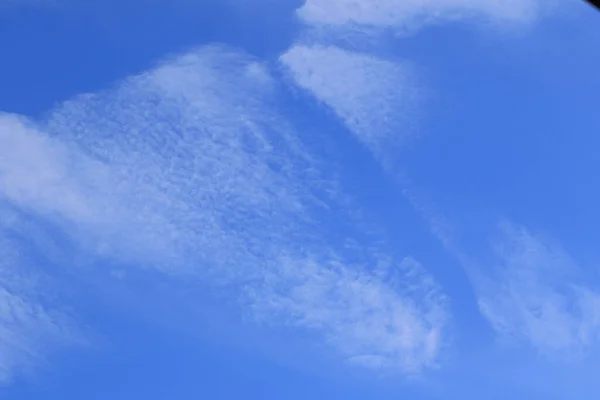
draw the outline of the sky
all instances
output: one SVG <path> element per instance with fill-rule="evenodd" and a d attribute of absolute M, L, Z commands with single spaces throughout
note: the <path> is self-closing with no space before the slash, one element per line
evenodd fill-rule
<path fill-rule="evenodd" d="M 600 251 L 595 242 L 600 221 L 600 188 L 597 184 L 600 115 L 597 111 L 600 32 L 600 15 L 583 1 L 551 0 L 88 0 L 0 0 L 0 398 L 10 400 L 62 399 L 167 400 L 190 399 L 594 399 L 600 391 Z"/>

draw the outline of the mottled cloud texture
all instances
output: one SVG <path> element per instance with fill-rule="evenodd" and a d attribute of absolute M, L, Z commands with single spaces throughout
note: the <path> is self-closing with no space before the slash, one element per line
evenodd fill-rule
<path fill-rule="evenodd" d="M 55 109 L 46 121 L 36 123 L 8 114 L 0 120 L 0 192 L 4 201 L 65 229 L 91 254 L 154 269 L 174 277 L 197 278 L 215 287 L 235 287 L 240 307 L 260 321 L 310 332 L 342 357 L 365 366 L 412 372 L 436 365 L 448 316 L 445 298 L 424 268 L 412 259 L 390 254 L 384 238 L 375 236 L 349 250 L 345 244 L 365 221 L 352 222 L 353 204 L 329 173 L 326 164 L 277 110 L 277 86 L 266 66 L 244 53 L 212 45 L 170 60 L 154 69 L 123 81 L 114 90 L 76 97 Z M 341 233 L 319 221 L 324 213 L 350 224 L 350 230 Z"/>

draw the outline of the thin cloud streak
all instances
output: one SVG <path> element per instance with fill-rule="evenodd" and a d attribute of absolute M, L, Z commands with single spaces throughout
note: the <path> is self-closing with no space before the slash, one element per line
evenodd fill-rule
<path fill-rule="evenodd" d="M 337 47 L 316 45 L 310 46 L 298 44 L 292 47 L 280 57 L 280 61 L 289 72 L 294 82 L 314 96 L 318 101 L 328 106 L 356 137 L 370 150 L 379 161 L 386 164 L 391 154 L 409 139 L 412 132 L 410 125 L 422 99 L 422 95 L 415 72 L 410 64 L 383 60 L 375 56 L 341 49 Z"/>
<path fill-rule="evenodd" d="M 433 22 L 471 18 L 486 18 L 503 22 L 528 22 L 535 19 L 555 2 L 543 2 L 536 0 L 413 0 L 404 1 L 384 0 L 306 0 L 304 4 L 297 10 L 297 14 L 305 23 L 318 26 L 357 27 L 396 28 L 405 28 L 414 29 Z"/>
<path fill-rule="evenodd" d="M 0 201 L 0 385 L 7 385 L 15 375 L 28 375 L 40 368 L 46 368 L 49 356 L 61 348 L 69 346 L 80 346 L 85 344 L 85 339 L 77 329 L 72 319 L 47 301 L 51 296 L 46 293 L 52 290 L 49 280 L 41 273 L 35 262 L 25 253 L 29 247 L 14 236 L 19 229 L 18 214 L 14 213 Z"/>
<path fill-rule="evenodd" d="M 597 346 L 600 332 L 600 294 L 595 287 L 591 287 L 582 280 L 582 270 L 561 250 L 555 246 L 545 243 L 522 227 L 505 223 L 502 228 L 503 238 L 495 243 L 495 254 L 499 263 L 491 275 L 481 272 L 485 278 L 476 281 L 476 288 L 479 293 L 479 302 L 482 312 L 500 336 L 506 339 L 524 340 L 542 352 L 571 358 L 584 357 L 588 350 Z"/>

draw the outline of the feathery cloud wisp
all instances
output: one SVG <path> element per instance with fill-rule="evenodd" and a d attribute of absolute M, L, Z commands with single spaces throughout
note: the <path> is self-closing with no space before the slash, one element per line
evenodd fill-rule
<path fill-rule="evenodd" d="M 35 266 L 35 262 L 26 254 L 27 246 L 15 237 L 12 225 L 19 223 L 13 218 L 14 214 L 0 200 L 0 385 L 8 383 L 14 375 L 27 374 L 44 365 L 48 356 L 60 347 L 83 343 L 83 338 L 76 330 L 75 325 L 68 316 L 46 303 L 43 299 L 52 296 L 45 296 L 43 292 L 51 290 L 44 277 Z"/>
<path fill-rule="evenodd" d="M 377 27 L 401 27 L 417 25 L 434 20 L 479 16 L 509 21 L 528 21 L 536 17 L 542 7 L 549 6 L 537 0 L 410 0 L 406 1 L 384 0 L 307 0 L 297 11 L 301 19 L 310 24 L 341 26 L 349 24 Z"/>
<path fill-rule="evenodd" d="M 287 325 L 318 332 L 352 362 L 378 369 L 398 370 L 416 374 L 425 367 L 435 367 L 443 343 L 442 330 L 447 318 L 444 297 L 433 283 L 426 284 L 428 277 L 423 275 L 423 269 L 415 260 L 407 259 L 382 269 L 383 275 L 350 268 L 335 257 L 322 264 L 311 259 L 303 260 L 282 259 L 279 269 L 266 273 L 264 282 L 252 306 L 259 316 L 269 318 L 276 316 Z M 413 284 L 412 290 L 407 289 Z"/>
<path fill-rule="evenodd" d="M 479 301 L 482 313 L 490 322 L 499 335 L 505 338 L 522 339 L 543 352 L 582 356 L 585 350 L 598 345 L 600 322 L 600 295 L 595 288 L 588 287 L 581 280 L 579 267 L 562 251 L 541 241 L 522 227 L 505 224 L 503 228 L 504 239 L 498 242 L 496 249 L 499 264 L 494 274 L 483 279 L 474 283 L 479 293 Z"/>
<path fill-rule="evenodd" d="M 381 162 L 387 157 L 386 153 L 400 144 L 407 138 L 411 120 L 421 98 L 421 93 L 417 85 L 417 79 L 410 65 L 380 59 L 374 56 L 345 50 L 335 47 L 296 45 L 280 57 L 280 61 L 289 71 L 296 84 L 311 93 L 317 99 L 332 109 L 335 113 L 363 144 L 367 146 Z"/>

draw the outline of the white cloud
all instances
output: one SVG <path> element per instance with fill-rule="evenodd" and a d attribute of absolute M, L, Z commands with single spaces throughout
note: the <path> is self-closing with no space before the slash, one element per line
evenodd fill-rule
<path fill-rule="evenodd" d="M 10 235 L 15 233 L 11 225 L 19 224 L 15 214 L 0 204 L 0 282 L 0 384 L 7 384 L 14 375 L 27 374 L 46 363 L 46 357 L 63 345 L 83 344 L 83 338 L 75 331 L 73 322 L 66 315 L 55 308 L 47 305 L 43 298 L 50 298 L 43 292 L 52 290 L 48 281 L 37 269 L 33 260 L 25 254 L 28 247 Z"/>
<path fill-rule="evenodd" d="M 0 192 L 2 196 L 16 203 L 50 214 L 63 214 L 68 213 L 71 217 L 79 220 L 91 218 L 85 201 L 82 197 L 82 193 L 78 193 L 75 188 L 77 169 L 84 166 L 82 160 L 73 159 L 73 154 L 65 146 L 44 136 L 30 123 L 23 118 L 19 118 L 13 115 L 0 114 Z"/>
<path fill-rule="evenodd" d="M 352 226 L 348 201 L 328 175 L 327 161 L 318 158 L 289 122 L 276 111 L 277 87 L 265 66 L 243 53 L 214 45 L 176 58 L 152 70 L 122 82 L 114 90 L 76 97 L 54 110 L 46 122 L 34 124 L 9 115 L 0 119 L 0 196 L 18 207 L 69 227 L 68 231 L 90 249 L 120 260 L 153 267 L 170 274 L 205 280 L 214 286 L 225 283 L 243 294 L 239 301 L 258 318 L 279 326 L 290 325 L 310 331 L 346 358 L 369 365 L 412 371 L 434 364 L 444 340 L 446 302 L 428 275 L 416 264 L 389 261 L 385 246 L 373 244 L 382 238 L 370 238 L 351 254 L 341 243 L 359 229 Z M 347 232 L 320 222 L 323 214 L 344 220 L 350 227 Z M 397 267 L 400 280 L 371 269 L 378 264 L 389 264 L 388 272 Z"/>
<path fill-rule="evenodd" d="M 335 258 L 320 262 L 311 259 L 301 260 L 282 259 L 279 268 L 266 274 L 264 284 L 254 296 L 253 310 L 266 319 L 276 316 L 290 326 L 303 328 L 320 334 L 352 362 L 380 369 L 398 370 L 411 373 L 419 372 L 425 367 L 435 366 L 443 343 L 442 333 L 446 320 L 445 300 L 434 284 L 429 284 L 420 279 L 423 269 L 414 261 L 409 259 L 385 268 L 386 272 L 395 271 L 402 276 L 398 286 L 391 284 L 389 277 L 383 277 L 363 271 L 359 268 L 351 268 Z M 418 293 L 408 290 L 409 285 L 416 285 Z M 419 279 L 410 278 L 415 273 Z"/>
<path fill-rule="evenodd" d="M 421 96 L 414 74 L 410 65 L 380 59 L 374 56 L 345 50 L 335 47 L 295 45 L 279 58 L 284 66 L 288 68 L 295 82 L 333 110 L 337 115 L 356 136 L 364 144 L 382 161 L 388 152 L 407 139 L 410 129 L 410 124 Z"/>
<path fill-rule="evenodd" d="M 93 189 L 86 198 L 101 216 L 100 221 L 118 222 L 118 230 L 115 234 L 131 254 L 132 248 L 155 253 L 158 263 L 181 267 L 188 255 L 202 256 L 209 265 L 238 261 L 237 269 L 247 274 L 248 261 L 272 249 L 288 230 L 305 220 L 304 212 L 312 194 L 304 187 L 312 172 L 298 167 L 309 161 L 297 138 L 291 134 L 286 122 L 269 110 L 269 97 L 274 85 L 264 67 L 242 54 L 217 48 L 205 48 L 196 53 L 188 54 L 145 74 L 125 81 L 118 90 L 77 98 L 56 110 L 45 128 L 60 141 L 77 150 L 88 165 L 94 162 L 102 163 L 100 170 L 109 169 L 107 176 L 91 169 L 79 178 L 79 187 L 84 183 Z M 180 260 L 161 258 L 167 254 L 180 254 Z M 78 216 L 71 214 L 73 220 L 83 222 Z M 106 216 L 105 208 L 113 210 Z"/>
<path fill-rule="evenodd" d="M 497 242 L 496 251 L 498 263 L 494 273 L 480 272 L 486 278 L 474 281 L 480 297 L 479 302 L 483 315 L 488 318 L 495 330 L 505 339 L 524 340 L 539 350 L 546 353 L 572 356 L 582 356 L 587 348 L 597 345 L 600 329 L 600 294 L 593 288 L 587 287 L 581 277 L 582 270 L 563 252 L 555 246 L 546 244 L 521 227 L 506 224 L 503 228 L 504 238 Z"/>
<path fill-rule="evenodd" d="M 310 24 L 341 26 L 349 24 L 355 24 L 374 27 L 402 27 L 419 25 L 425 22 L 443 19 L 450 19 L 481 16 L 507 21 L 528 21 L 536 17 L 543 7 L 549 7 L 548 2 L 542 2 L 538 0 L 409 0 L 405 1 L 389 0 L 307 0 L 297 11 L 301 19 Z"/>

